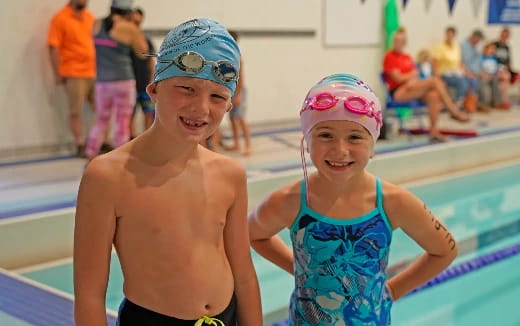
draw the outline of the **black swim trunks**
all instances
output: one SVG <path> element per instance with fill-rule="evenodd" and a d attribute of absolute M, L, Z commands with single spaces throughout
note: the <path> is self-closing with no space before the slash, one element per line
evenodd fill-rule
<path fill-rule="evenodd" d="M 201 326 L 207 326 L 209 321 L 204 322 L 203 317 L 198 320 L 185 320 L 161 314 L 135 304 L 125 298 L 124 298 L 120 306 L 118 315 L 117 326 L 189 326 L 194 326 L 199 321 Z M 231 301 L 226 309 L 220 314 L 210 317 L 215 321 L 217 326 L 236 326 L 236 317 L 237 303 L 236 296 L 233 294 Z M 222 325 L 219 321 L 222 321 Z"/>

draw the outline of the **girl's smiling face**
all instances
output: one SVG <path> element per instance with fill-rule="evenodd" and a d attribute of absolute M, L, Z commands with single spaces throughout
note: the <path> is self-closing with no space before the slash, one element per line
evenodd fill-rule
<path fill-rule="evenodd" d="M 344 181 L 357 174 L 362 173 L 369 160 L 373 155 L 373 139 L 369 132 L 361 125 L 352 121 L 342 120 L 326 121 L 319 123 L 312 129 L 310 138 L 309 149 L 312 162 L 321 175 L 332 181 Z"/>

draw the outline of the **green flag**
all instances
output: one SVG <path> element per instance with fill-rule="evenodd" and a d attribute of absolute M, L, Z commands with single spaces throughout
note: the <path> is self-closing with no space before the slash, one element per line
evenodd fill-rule
<path fill-rule="evenodd" d="M 384 7 L 385 13 L 385 31 L 386 49 L 391 48 L 392 44 L 392 39 L 393 35 L 400 25 L 399 22 L 399 14 L 396 0 L 386 0 L 385 9 Z"/>

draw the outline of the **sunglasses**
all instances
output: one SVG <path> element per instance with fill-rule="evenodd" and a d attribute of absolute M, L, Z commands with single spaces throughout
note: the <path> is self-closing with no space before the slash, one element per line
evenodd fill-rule
<path fill-rule="evenodd" d="M 188 74 L 197 74 L 208 64 L 212 66 L 212 72 L 217 79 L 225 83 L 233 82 L 237 82 L 238 78 L 238 72 L 233 63 L 227 60 L 211 61 L 206 60 L 203 56 L 196 52 L 192 51 L 187 51 L 182 53 L 170 60 L 163 60 L 158 58 L 159 54 L 144 54 L 144 56 L 151 57 L 158 57 L 157 62 L 162 63 L 167 63 L 167 65 L 155 73 L 156 76 L 163 72 L 171 66 L 174 65 L 180 70 Z"/>
<path fill-rule="evenodd" d="M 375 103 L 373 101 L 369 102 L 363 97 L 357 96 L 339 97 L 327 92 L 322 92 L 311 98 L 306 100 L 306 104 L 301 112 L 308 110 L 313 110 L 322 111 L 330 109 L 336 106 L 337 103 L 342 100 L 344 108 L 350 112 L 361 115 L 364 115 L 375 119 L 378 125 L 382 123 L 382 115 L 380 110 L 376 112 L 374 107 Z"/>

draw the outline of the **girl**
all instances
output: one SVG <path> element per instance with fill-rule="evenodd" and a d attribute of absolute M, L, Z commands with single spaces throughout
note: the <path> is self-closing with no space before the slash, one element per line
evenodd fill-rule
<path fill-rule="evenodd" d="M 420 50 L 417 56 L 417 69 L 419 72 L 419 78 L 424 79 L 432 77 L 433 72 L 431 56 L 429 51 L 425 49 L 421 49 L 423 50 Z"/>
<path fill-rule="evenodd" d="M 380 102 L 368 85 L 354 75 L 338 74 L 326 77 L 310 89 L 300 112 L 302 133 L 302 161 L 305 178 L 285 186 L 271 194 L 249 217 L 251 244 L 257 252 L 295 277 L 295 288 L 290 300 L 289 322 L 296 325 L 390 325 L 390 310 L 392 302 L 434 277 L 449 265 L 457 255 L 457 246 L 449 231 L 427 208 L 419 199 L 404 189 L 384 181 L 365 171 L 366 164 L 374 154 L 374 144 L 378 138 L 382 122 Z M 387 280 L 385 270 L 387 266 L 392 233 L 395 228 L 401 228 L 424 249 L 425 253 L 401 273 Z M 304 154 L 304 142 L 317 171 L 307 177 Z M 293 250 L 289 249 L 277 234 L 282 228 L 289 228 Z"/>

